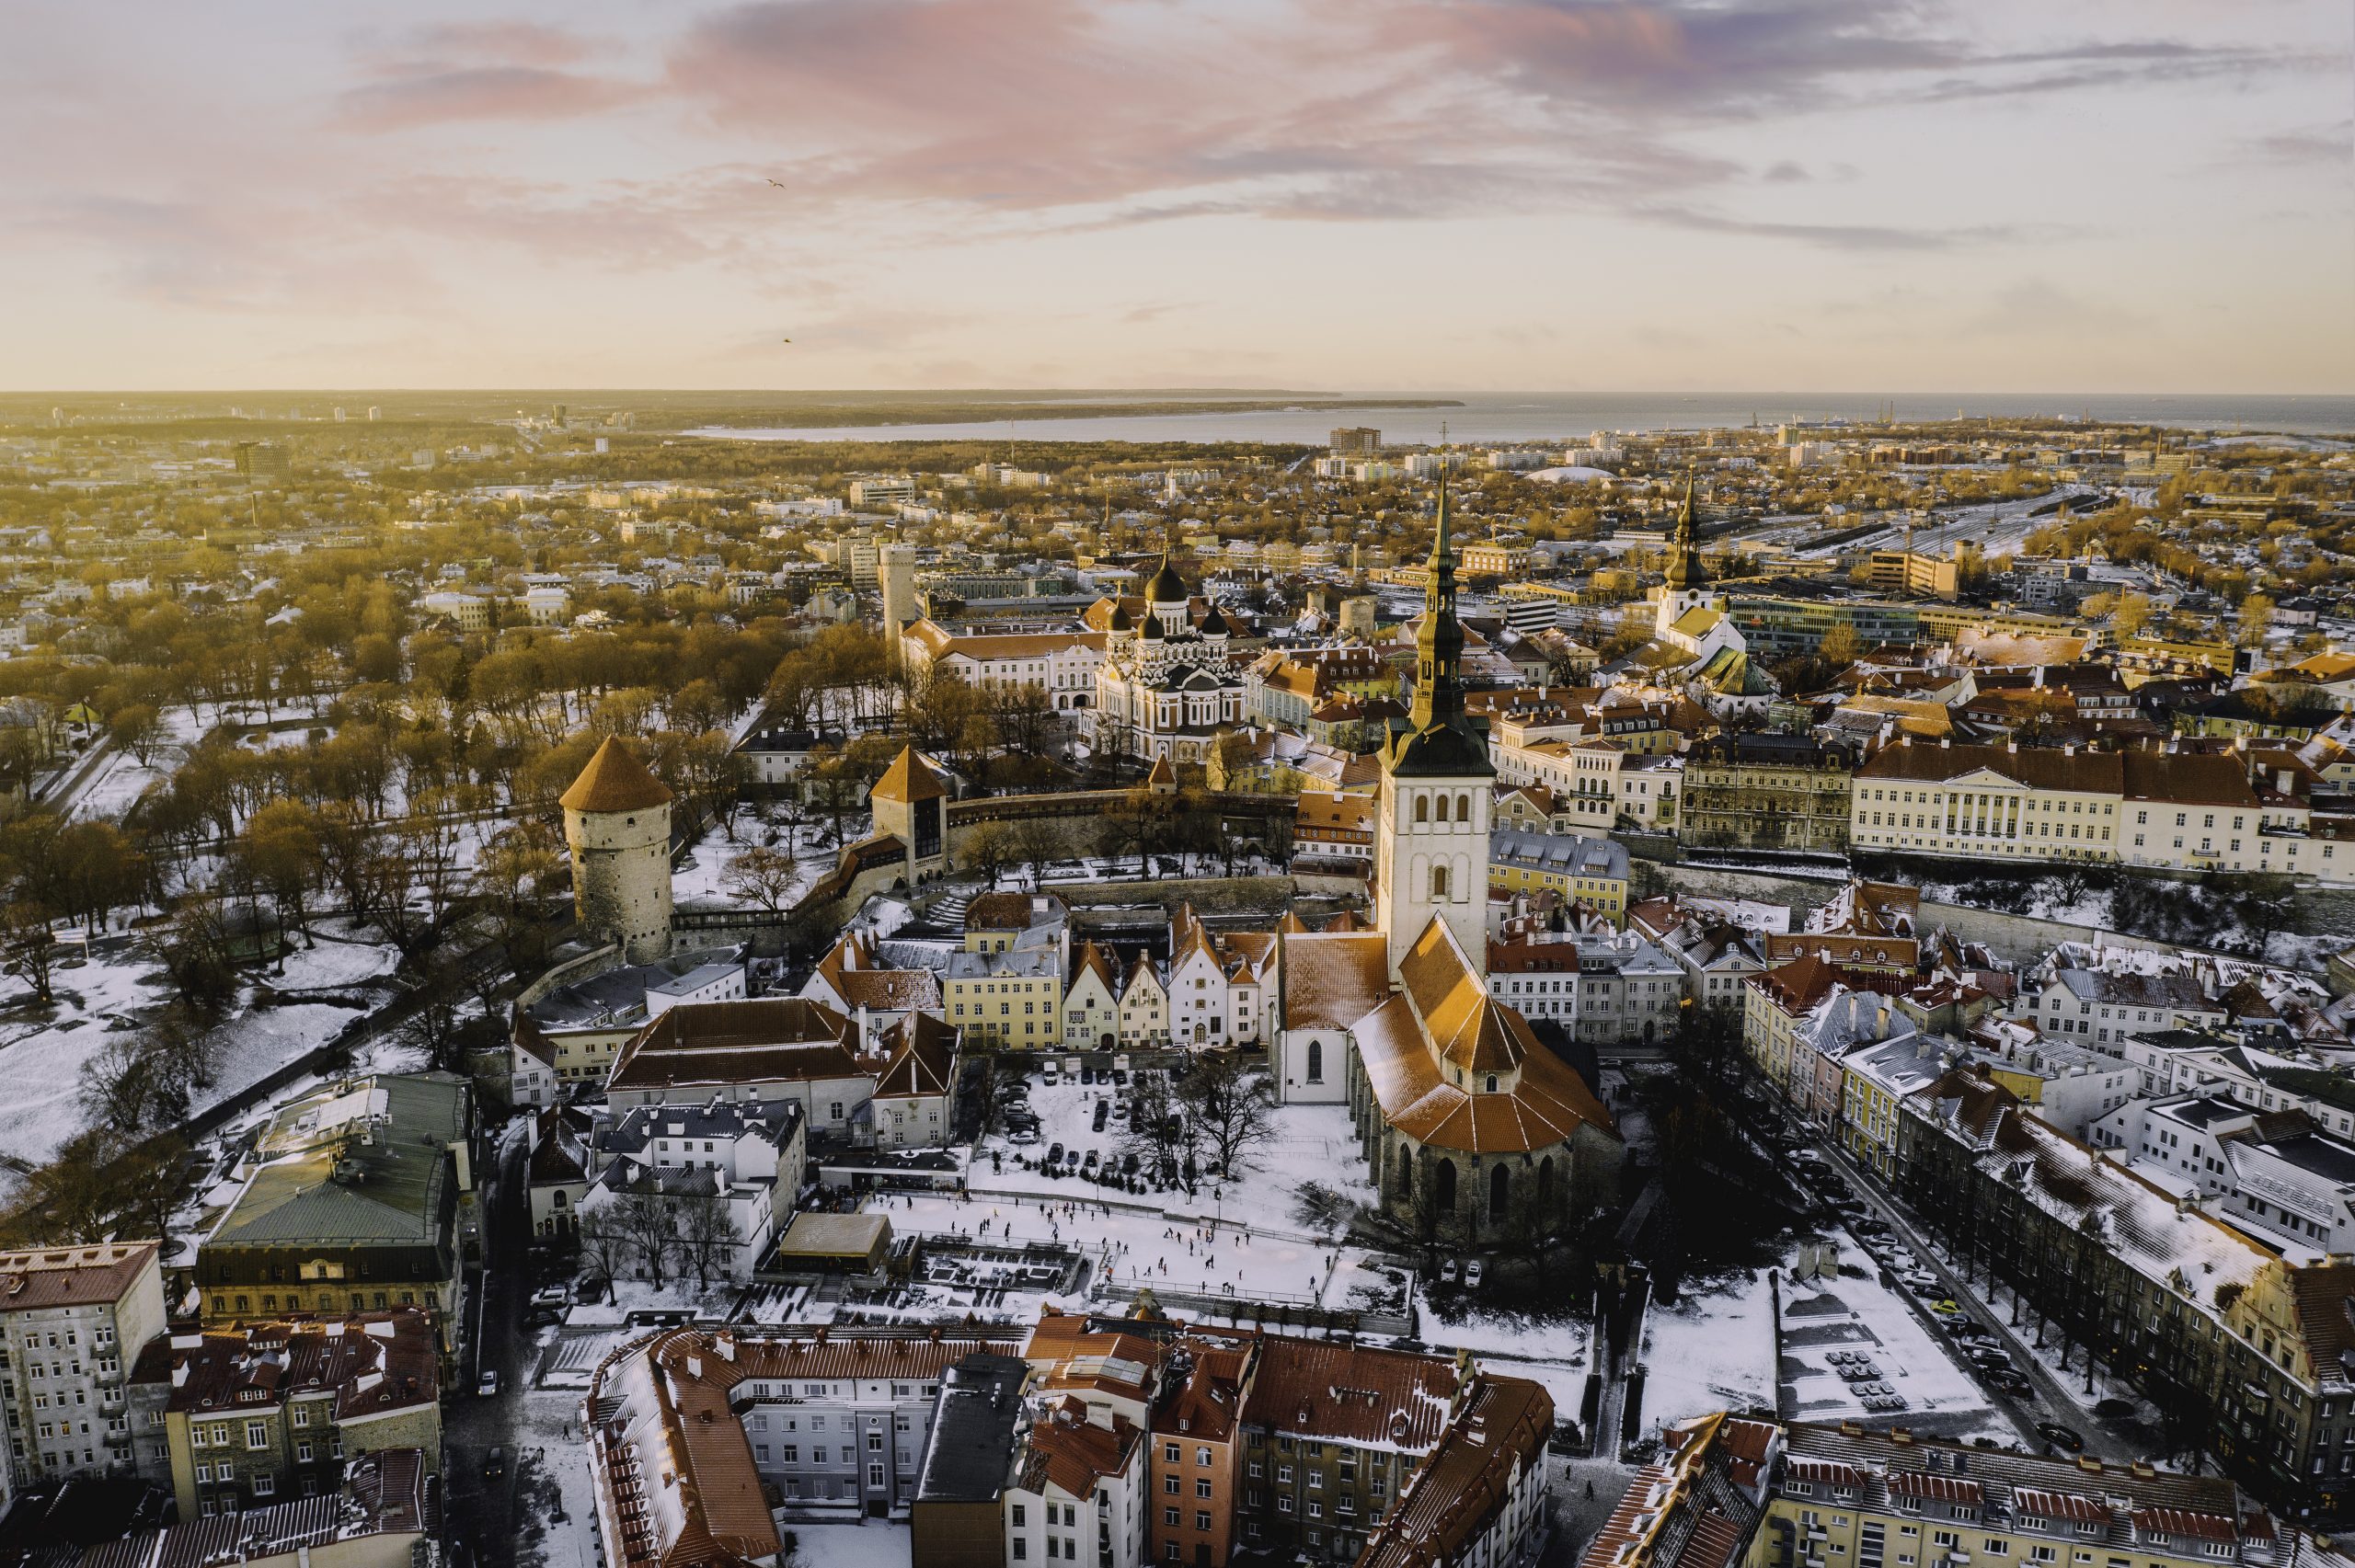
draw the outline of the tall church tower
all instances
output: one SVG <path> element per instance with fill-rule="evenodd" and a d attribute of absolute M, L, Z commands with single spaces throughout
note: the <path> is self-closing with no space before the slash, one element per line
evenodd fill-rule
<path fill-rule="evenodd" d="M 1425 610 L 1418 630 L 1416 687 L 1410 716 L 1394 720 L 1382 757 L 1376 848 L 1376 921 L 1386 936 L 1391 976 L 1434 917 L 1445 921 L 1485 980 L 1487 887 L 1494 767 L 1488 760 L 1486 725 L 1465 714 L 1462 673 L 1464 634 L 1459 620 L 1445 475 L 1442 470 L 1434 544 L 1429 562 Z"/>
<path fill-rule="evenodd" d="M 1690 609 L 1710 607 L 1716 596 L 1710 590 L 1708 571 L 1703 560 L 1697 535 L 1697 519 L 1693 478 L 1688 475 L 1687 488 L 1670 544 L 1665 583 L 1657 609 L 1655 634 L 1664 635 Z"/>

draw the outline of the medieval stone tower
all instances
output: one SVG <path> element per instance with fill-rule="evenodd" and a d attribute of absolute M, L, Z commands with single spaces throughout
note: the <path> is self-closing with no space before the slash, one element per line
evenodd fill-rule
<path fill-rule="evenodd" d="M 631 963 L 652 962 L 670 955 L 672 900 L 670 846 L 672 794 L 619 739 L 608 737 L 560 800 L 573 869 L 577 918 L 587 932 L 619 943 Z"/>

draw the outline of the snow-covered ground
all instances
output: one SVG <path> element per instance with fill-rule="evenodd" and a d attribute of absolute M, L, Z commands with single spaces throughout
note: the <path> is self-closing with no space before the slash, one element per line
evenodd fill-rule
<path fill-rule="evenodd" d="M 1661 1425 L 1720 1410 L 1774 1406 L 1775 1359 L 1767 1270 L 1744 1270 L 1710 1288 L 1691 1285 L 1674 1305 L 1653 1304 L 1647 1314 L 1641 1359 L 1647 1370 L 1641 1412 L 1643 1430 L 1655 1433 Z"/>
<path fill-rule="evenodd" d="M 953 1235 L 983 1241 L 1043 1242 L 1080 1248 L 1091 1265 L 1091 1278 L 1123 1299 L 1140 1286 L 1251 1300 L 1311 1300 L 1345 1308 L 1347 1289 L 1362 1280 L 1361 1253 L 1319 1238 L 1252 1230 L 1260 1207 L 1237 1195 L 1220 1219 L 1156 1208 L 1132 1197 L 1097 1198 L 1092 1189 L 1068 1185 L 1059 1195 L 893 1196 L 874 1199 L 871 1207 L 887 1215 L 896 1233 Z"/>
<path fill-rule="evenodd" d="M 315 924 L 313 944 L 307 946 L 302 934 L 290 934 L 291 951 L 265 975 L 270 987 L 281 992 L 348 990 L 374 982 L 389 982 L 398 962 L 397 951 L 389 944 L 353 933 L 346 922 L 327 921 Z"/>
<path fill-rule="evenodd" d="M 1132 1085 L 1083 1084 L 1068 1077 L 1055 1086 L 1030 1081 L 1028 1104 L 1041 1123 L 1038 1143 L 1017 1146 L 1001 1134 L 982 1140 L 969 1178 L 971 1187 L 994 1193 L 1055 1196 L 1071 1201 L 1097 1197 L 1164 1207 L 1177 1212 L 1210 1218 L 1248 1213 L 1255 1225 L 1306 1234 L 1312 1227 L 1295 1212 L 1303 1187 L 1315 1184 L 1355 1202 L 1371 1204 L 1375 1198 L 1345 1106 L 1285 1104 L 1271 1110 L 1272 1137 L 1243 1156 L 1239 1181 L 1203 1182 L 1191 1198 L 1181 1188 L 1135 1195 L 1097 1188 L 1093 1182 L 1077 1176 L 1051 1177 L 1038 1168 L 1055 1144 L 1098 1155 L 1099 1163 L 1121 1159 L 1128 1124 L 1111 1114 L 1102 1133 L 1093 1129 L 1095 1106 L 1109 1100 L 1115 1109 L 1132 1093 Z"/>
<path fill-rule="evenodd" d="M 1814 1421 L 1885 1418 L 1890 1412 L 1867 1409 L 1861 1390 L 1878 1387 L 1905 1401 L 1904 1418 L 1937 1414 L 1941 1429 L 1959 1419 L 1979 1425 L 1993 1419 L 2007 1438 L 2015 1434 L 1993 1413 L 1976 1381 L 1961 1369 L 1945 1345 L 1933 1337 L 1903 1299 L 1879 1283 L 1878 1267 L 1867 1258 L 1850 1257 L 1869 1272 L 1869 1277 L 1842 1277 L 1786 1285 L 1784 1309 L 1781 1377 L 1792 1388 L 1795 1416 Z M 1873 1376 L 1859 1380 L 1842 1377 L 1832 1353 L 1863 1356 Z"/>
<path fill-rule="evenodd" d="M 795 1539 L 800 1562 L 808 1568 L 908 1568 L 912 1552 L 912 1532 L 905 1525 L 871 1519 L 858 1522 L 834 1523 L 788 1523 L 781 1528 Z"/>
<path fill-rule="evenodd" d="M 145 939 L 104 939 L 86 960 L 58 969 L 53 979 L 58 1003 L 52 1017 L 0 1024 L 0 1078 L 10 1089 L 0 1100 L 0 1150 L 34 1165 L 44 1162 L 86 1124 L 76 1099 L 82 1069 L 113 1033 L 135 1028 L 169 1001 L 169 984 Z M 211 1033 L 214 1080 L 196 1095 L 191 1109 L 201 1110 L 234 1097 L 292 1059 L 334 1037 L 357 1014 L 350 1008 L 290 997 L 280 1002 L 258 985 L 246 989 L 236 1013 Z M 289 954 L 284 976 L 258 974 L 275 991 L 332 990 L 343 995 L 390 974 L 395 955 L 387 945 L 330 935 L 325 927 L 316 949 Z M 0 1167 L 0 1190 L 15 1182 L 15 1174 Z M 21 997 L 22 984 L 10 981 L 10 989 Z"/>
<path fill-rule="evenodd" d="M 725 885 L 729 862 L 752 845 L 763 845 L 794 854 L 798 875 L 791 891 L 781 900 L 787 906 L 835 867 L 840 855 L 834 848 L 813 844 L 809 840 L 822 831 L 830 837 L 832 831 L 813 825 L 770 827 L 750 813 L 739 817 L 735 840 L 714 826 L 672 869 L 672 892 L 676 903 L 734 904 L 744 902 L 730 893 Z"/>

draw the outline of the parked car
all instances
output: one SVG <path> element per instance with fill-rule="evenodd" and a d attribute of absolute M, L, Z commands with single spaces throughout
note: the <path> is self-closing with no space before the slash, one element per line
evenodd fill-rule
<path fill-rule="evenodd" d="M 1913 1269 L 1905 1271 L 1900 1275 L 1901 1281 L 1918 1295 L 1924 1295 L 1944 1290 L 1944 1283 L 1925 1270 Z"/>
<path fill-rule="evenodd" d="M 1087 1151 L 1082 1162 L 1085 1169 L 1094 1170 L 1099 1162 L 1099 1151 L 1092 1149 Z"/>
<path fill-rule="evenodd" d="M 1454 1285 L 1458 1276 L 1458 1261 L 1451 1257 L 1442 1260 L 1440 1266 L 1440 1276 L 1442 1283 Z"/>
<path fill-rule="evenodd" d="M 1026 1126 L 1016 1127 L 1009 1135 L 1009 1142 L 1017 1145 L 1035 1145 L 1040 1140 L 1040 1134 L 1035 1127 Z"/>
<path fill-rule="evenodd" d="M 2034 1397 L 2034 1386 L 2016 1369 L 2006 1368 L 1999 1371 L 1990 1370 L 1986 1381 L 1999 1391 L 2017 1399 L 2029 1400 Z"/>
<path fill-rule="evenodd" d="M 2072 1454 L 2081 1452 L 2085 1445 L 2083 1436 L 2073 1428 L 2053 1422 L 2039 1422 L 2035 1428 L 2039 1436 L 2052 1447 Z"/>
<path fill-rule="evenodd" d="M 496 1397 L 500 1391 L 500 1374 L 496 1368 L 482 1371 L 478 1381 L 477 1391 L 478 1397 Z"/>
<path fill-rule="evenodd" d="M 1476 1258 L 1467 1261 L 1464 1267 L 1464 1284 L 1470 1288 L 1476 1288 L 1481 1285 L 1485 1272 L 1483 1260 Z"/>
<path fill-rule="evenodd" d="M 1064 1145 L 1059 1140 L 1052 1143 L 1048 1153 L 1046 1162 L 1050 1165 L 1056 1165 L 1062 1162 L 1064 1152 Z"/>
<path fill-rule="evenodd" d="M 1140 1170 L 1140 1161 L 1137 1153 L 1131 1151 L 1124 1155 L 1121 1163 L 1121 1169 L 1124 1174 L 1133 1175 Z"/>
<path fill-rule="evenodd" d="M 1126 1086 L 1130 1082 L 1130 1074 L 1128 1069 L 1115 1068 L 1112 1071 L 1112 1081 L 1116 1086 Z"/>
<path fill-rule="evenodd" d="M 1041 1081 L 1046 1086 L 1054 1086 L 1060 1083 L 1061 1078 L 1059 1070 L 1054 1065 L 1050 1064 L 1042 1070 Z"/>

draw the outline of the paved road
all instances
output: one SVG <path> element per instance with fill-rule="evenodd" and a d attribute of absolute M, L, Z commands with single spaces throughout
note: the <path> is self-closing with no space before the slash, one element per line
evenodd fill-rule
<path fill-rule="evenodd" d="M 493 1568 L 506 1568 L 514 1562 L 518 1415 L 529 1363 L 530 1342 L 522 1331 L 523 1311 L 530 1291 L 528 1207 L 524 1185 L 526 1158 L 523 1138 L 501 1143 L 492 1176 L 481 1183 L 484 1265 L 467 1307 L 477 1315 L 455 1395 L 445 1406 L 444 1440 L 450 1539 L 465 1546 L 473 1562 Z M 505 1449 L 505 1473 L 493 1479 L 484 1476 L 484 1457 L 493 1445 Z M 482 1372 L 496 1369 L 501 1389 L 497 1398 L 482 1399 L 474 1394 Z"/>
<path fill-rule="evenodd" d="M 1992 1388 L 1958 1356 L 1992 1405 L 2011 1419 L 2033 1451 L 2046 1451 L 2047 1447 L 2035 1431 L 2036 1421 L 2058 1421 L 2085 1436 L 2085 1452 L 2119 1464 L 2148 1456 L 2102 1429 L 2083 1408 L 2079 1396 L 2045 1366 L 2024 1339 L 1935 1253 L 1929 1236 L 1917 1228 L 1907 1212 L 1852 1166 L 1844 1153 L 1827 1148 L 1826 1164 L 1842 1178 L 1848 1190 L 1890 1227 L 1893 1233 L 1945 1285 L 1952 1299 L 1971 1309 L 1971 1315 L 1998 1336 L 2016 1365 L 2036 1391 L 2042 1403 L 2017 1399 Z M 1900 1289 L 1914 1311 L 1927 1325 L 1934 1339 L 1952 1356 L 1955 1344 L 1914 1293 Z"/>

